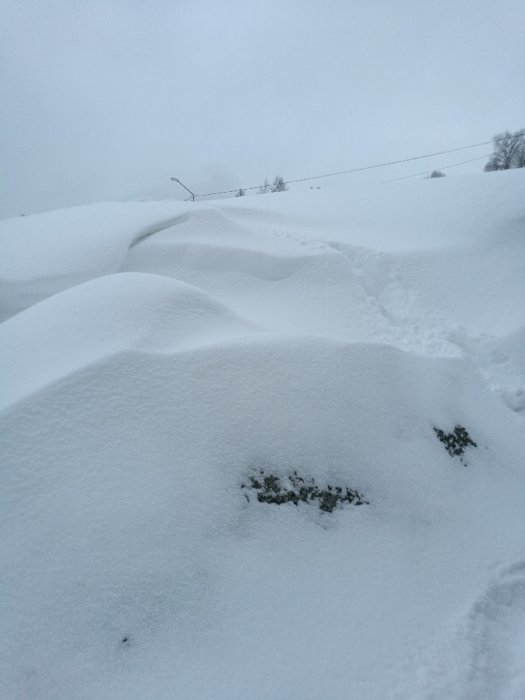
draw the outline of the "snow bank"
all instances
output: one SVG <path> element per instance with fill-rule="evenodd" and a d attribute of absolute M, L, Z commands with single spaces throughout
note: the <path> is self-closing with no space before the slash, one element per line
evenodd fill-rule
<path fill-rule="evenodd" d="M 42 302 L 0 325 L 0 356 L 7 378 L 0 402 L 0 408 L 33 393 L 42 387 L 88 365 L 125 349 L 149 350 L 157 352 L 166 352 L 172 349 L 182 350 L 208 343 L 219 343 L 225 339 L 253 331 L 253 327 L 197 289 L 186 284 L 154 275 L 128 273 L 103 277 L 70 289 Z"/>
<path fill-rule="evenodd" d="M 331 193 L 303 192 L 209 204 L 157 203 L 95 206 L 4 222 L 4 313 L 13 316 L 0 325 L 0 353 L 5 372 L 0 415 L 2 486 L 0 492 L 2 632 L 0 636 L 0 697 L 63 700 L 158 698 L 285 700 L 312 698 L 516 700 L 525 693 L 522 659 L 525 622 L 523 393 L 525 389 L 523 293 L 523 173 L 505 173 Z M 357 489 L 369 503 L 324 513 L 314 504 L 261 504 L 245 486 L 260 469 L 284 480 L 295 471 L 321 485 Z M 435 429 L 450 432 L 463 425 L 474 442 L 460 459 L 448 454 Z"/>
<path fill-rule="evenodd" d="M 53 277 L 81 275 L 98 275 L 114 271 L 124 256 L 129 245 L 155 228 L 160 228 L 182 218 L 188 205 L 172 202 L 133 203 L 104 203 L 48 212 L 43 214 L 7 219 L 0 222 L 0 243 L 3 252 L 0 270 L 0 278 L 7 281 L 29 280 Z"/>
<path fill-rule="evenodd" d="M 0 318 L 5 318 L 53 294 L 97 276 L 114 272 L 122 262 L 130 245 L 136 239 L 183 217 L 186 205 L 172 202 L 153 202 L 149 203 L 106 203 L 79 207 L 0 221 L 0 295 L 2 300 L 0 308 Z"/>

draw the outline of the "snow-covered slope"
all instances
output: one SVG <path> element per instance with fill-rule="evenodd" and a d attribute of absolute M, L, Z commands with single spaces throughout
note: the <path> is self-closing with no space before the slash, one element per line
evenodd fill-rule
<path fill-rule="evenodd" d="M 1 360 L 6 371 L 1 398 L 2 470 L 1 697 L 85 699 L 347 698 L 378 699 L 464 698 L 516 700 L 525 694 L 525 474 L 524 469 L 525 343 L 525 171 L 345 191 L 289 193 L 202 204 L 152 203 L 104 204 L 3 222 Z M 357 490 L 367 503 L 322 511 L 315 502 L 277 505 L 259 502 L 253 484 L 269 475 L 286 485 L 294 473 L 323 487 Z M 461 456 L 450 456 L 435 431 L 450 432 L 463 425 L 473 442 Z"/>

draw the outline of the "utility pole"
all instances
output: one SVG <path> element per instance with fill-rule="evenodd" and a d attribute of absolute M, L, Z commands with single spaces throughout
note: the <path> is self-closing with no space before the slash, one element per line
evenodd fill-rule
<path fill-rule="evenodd" d="M 177 178 L 171 176 L 170 180 L 176 182 L 180 185 L 186 190 L 188 191 L 191 196 L 191 199 L 194 203 L 196 195 Z"/>

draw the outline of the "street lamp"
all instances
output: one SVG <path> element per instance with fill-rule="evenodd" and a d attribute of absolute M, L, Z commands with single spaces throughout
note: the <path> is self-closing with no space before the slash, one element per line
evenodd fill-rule
<path fill-rule="evenodd" d="M 188 191 L 191 196 L 192 201 L 196 201 L 195 200 L 196 195 L 187 187 L 177 178 L 175 177 L 171 177 L 170 180 L 176 182 L 180 185 L 186 190 Z"/>

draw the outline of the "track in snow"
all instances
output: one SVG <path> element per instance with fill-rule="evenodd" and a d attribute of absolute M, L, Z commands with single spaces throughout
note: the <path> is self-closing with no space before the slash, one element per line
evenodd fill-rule
<path fill-rule="evenodd" d="M 522 700 L 525 696 L 525 560 L 521 560 L 500 570 L 488 586 L 476 599 L 466 614 L 452 642 L 446 642 L 446 650 L 437 666 L 432 666 L 421 697 L 427 700 L 441 700 L 445 698 L 452 700 Z"/>

